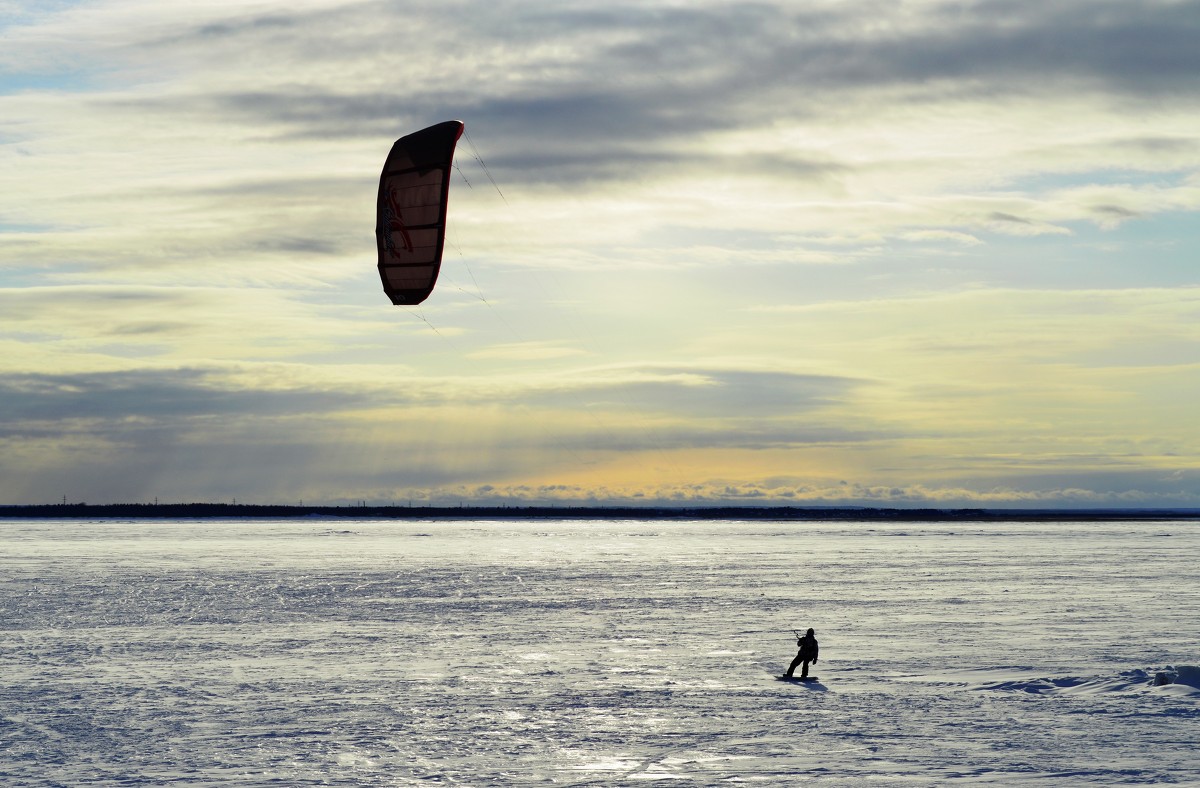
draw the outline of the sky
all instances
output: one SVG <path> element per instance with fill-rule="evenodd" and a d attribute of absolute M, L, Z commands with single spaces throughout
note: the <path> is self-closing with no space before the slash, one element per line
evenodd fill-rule
<path fill-rule="evenodd" d="M 0 503 L 196 501 L 260 503 L 821 505 L 1043 507 L 1200 505 L 1200 0 L 767 0 L 760 2 L 221 0 L 0 0 Z M 396 137 L 451 118 L 466 123 L 450 193 L 447 245 L 437 290 L 419 307 L 392 307 L 376 273 L 375 201 L 381 164 Z"/>

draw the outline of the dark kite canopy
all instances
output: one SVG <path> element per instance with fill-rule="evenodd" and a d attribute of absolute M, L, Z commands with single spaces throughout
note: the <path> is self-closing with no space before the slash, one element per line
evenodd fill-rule
<path fill-rule="evenodd" d="M 449 184 L 453 157 L 457 141 L 463 132 L 464 124 L 457 120 L 440 123 L 402 137 L 393 144 L 381 174 L 377 205 L 378 268 L 384 290 L 394 305 L 413 305 L 421 303 L 431 294 L 437 279 L 444 247 Z"/>

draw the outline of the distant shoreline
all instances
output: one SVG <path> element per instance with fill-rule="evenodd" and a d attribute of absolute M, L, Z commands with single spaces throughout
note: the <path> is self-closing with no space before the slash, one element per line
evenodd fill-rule
<path fill-rule="evenodd" d="M 89 505 L 90 504 L 0 505 L 0 519 L 297 519 L 319 517 L 354 519 L 435 520 L 525 520 L 529 519 L 674 521 L 678 520 L 789 521 L 961 522 L 1070 521 L 1074 522 L 1200 520 L 1200 509 L 1115 508 L 1065 509 L 914 508 L 758 506 L 704 506 L 680 507 L 491 505 L 431 506 L 320 506 L 202 503 L 166 504 L 137 503 Z"/>

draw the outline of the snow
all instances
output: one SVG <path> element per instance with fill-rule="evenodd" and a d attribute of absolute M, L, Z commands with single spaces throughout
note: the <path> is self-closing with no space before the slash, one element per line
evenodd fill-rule
<path fill-rule="evenodd" d="M 56 522 L 0 521 L 0 784 L 10 786 L 114 785 L 250 786 L 559 785 L 926 785 L 947 782 L 975 785 L 1198 783 L 1200 570 L 1200 537 L 1194 523 L 835 524 L 672 522 L 341 522 L 305 521 Z M 775 681 L 795 652 L 793 629 L 813 626 L 822 645 L 816 683 Z"/>

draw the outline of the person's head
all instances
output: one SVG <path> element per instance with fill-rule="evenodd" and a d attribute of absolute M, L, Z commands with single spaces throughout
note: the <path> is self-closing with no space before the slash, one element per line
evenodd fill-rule
<path fill-rule="evenodd" d="M 811 637 L 815 635 L 814 629 L 812 628 L 808 628 L 806 634 L 807 636 Z"/>

